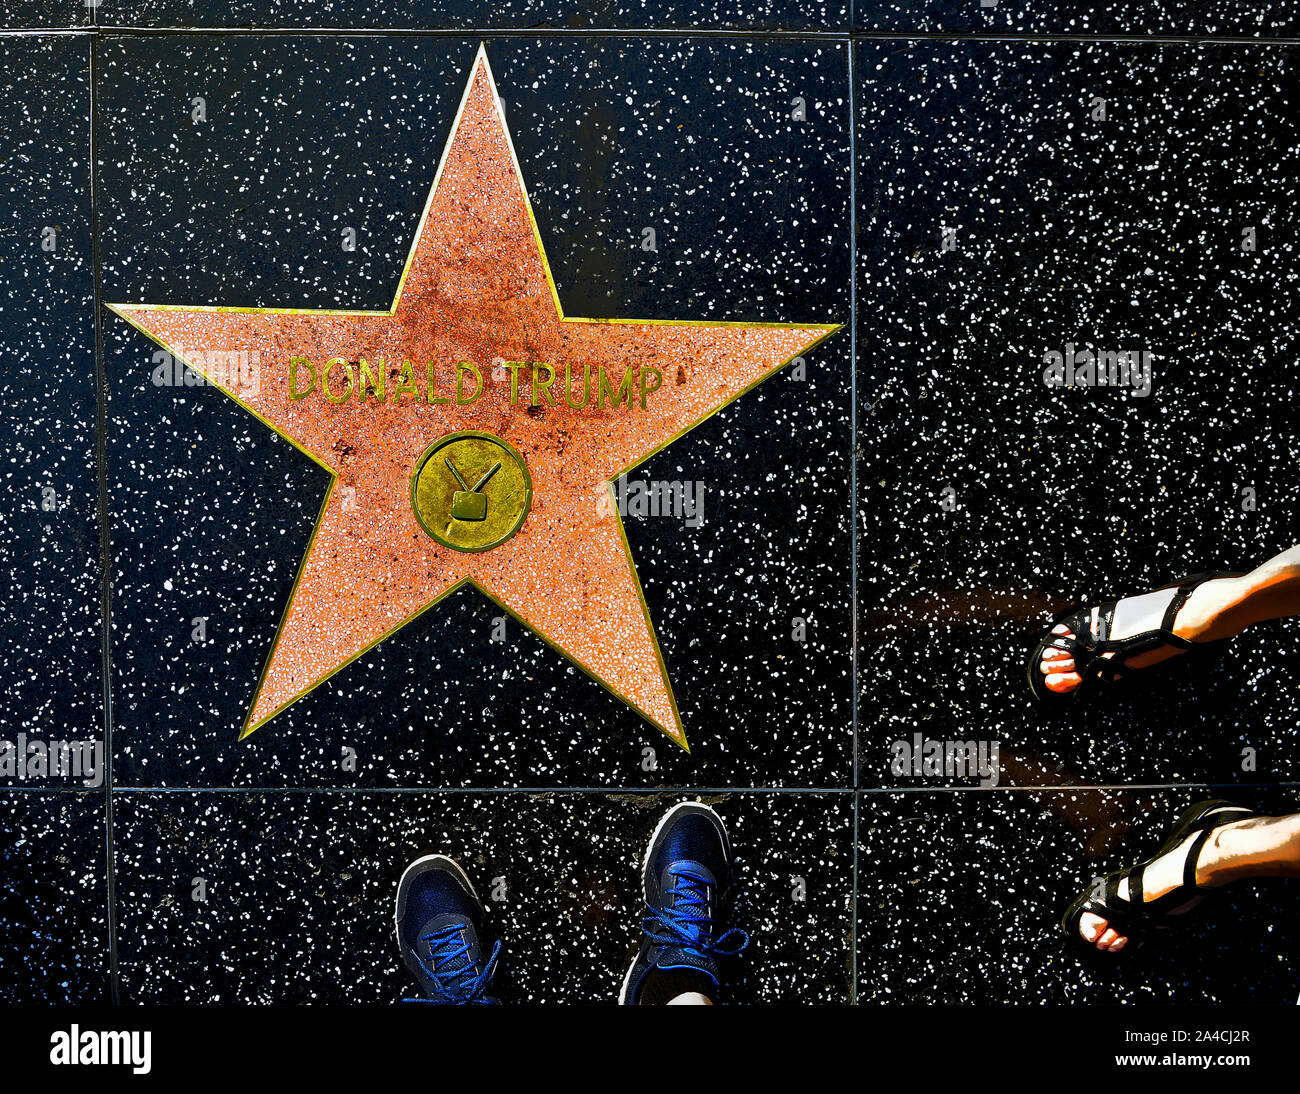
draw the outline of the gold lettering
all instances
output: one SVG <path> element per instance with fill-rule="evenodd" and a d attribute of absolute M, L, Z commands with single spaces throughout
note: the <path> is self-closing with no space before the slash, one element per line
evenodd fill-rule
<path fill-rule="evenodd" d="M 510 401 L 511 405 L 517 405 L 518 401 L 518 377 L 519 369 L 523 367 L 524 362 L 520 361 L 504 361 L 505 366 L 510 369 L 511 373 L 510 386 Z"/>
<path fill-rule="evenodd" d="M 418 391 L 415 381 L 412 362 L 406 359 L 400 367 L 400 374 L 392 394 L 393 402 L 399 402 L 402 395 L 410 395 L 418 398 Z"/>
<path fill-rule="evenodd" d="M 389 368 L 382 357 L 371 363 L 364 358 L 331 357 L 320 369 L 306 356 L 289 357 L 288 384 L 290 399 L 301 400 L 318 391 L 333 404 L 343 404 L 354 396 L 363 405 L 371 395 L 375 401 L 397 404 L 422 400 L 432 405 L 470 405 L 481 399 L 485 389 L 485 375 L 473 361 L 441 362 L 430 358 L 424 367 L 424 379 L 417 380 L 417 365 L 407 358 Z M 588 361 L 581 364 L 581 378 L 575 387 L 576 364 L 568 360 L 562 365 L 541 361 L 504 361 L 497 357 L 494 367 L 506 366 L 510 371 L 510 405 L 520 405 L 523 381 L 530 385 L 529 405 L 583 409 L 592 404 L 602 410 L 646 408 L 651 396 L 664 388 L 664 374 L 658 367 L 627 365 L 618 373 L 601 364 L 594 369 Z M 440 393 L 440 383 L 451 379 L 439 372 L 450 365 L 456 372 L 446 395 Z"/>
<path fill-rule="evenodd" d="M 471 362 L 458 362 L 456 366 L 457 371 L 456 388 L 456 399 L 457 405 L 466 405 L 475 402 L 481 396 L 483 385 L 483 378 L 477 366 Z M 472 372 L 475 378 L 475 388 L 472 395 L 466 396 L 464 392 L 464 376 L 466 372 Z"/>
<path fill-rule="evenodd" d="M 556 406 L 555 400 L 550 388 L 556 377 L 556 371 L 550 364 L 542 362 L 533 362 L 532 367 L 532 405 L 539 405 L 539 395 L 543 396 L 549 405 Z M 539 368 L 545 369 L 548 377 L 543 381 L 539 382 L 538 373 Z"/>
<path fill-rule="evenodd" d="M 450 403 L 450 397 L 436 395 L 437 389 L 435 375 L 436 362 L 432 359 L 428 361 L 426 372 L 427 376 L 426 402 L 435 405 L 446 405 Z"/>
<path fill-rule="evenodd" d="M 354 377 L 351 364 L 342 358 L 336 357 L 329 360 L 325 366 L 321 379 L 321 387 L 328 400 L 336 404 L 345 402 L 351 394 L 354 384 Z M 347 380 L 347 387 L 337 398 L 329 389 L 329 382 L 330 372 L 336 364 L 342 366 Z"/>
<path fill-rule="evenodd" d="M 640 406 L 644 410 L 646 405 L 647 396 L 661 388 L 663 379 L 661 371 L 647 365 L 640 370 L 638 381 L 640 396 Z M 652 386 L 647 386 L 647 377 L 654 381 Z"/>
<path fill-rule="evenodd" d="M 385 398 L 386 390 L 386 376 L 383 359 L 378 359 L 374 371 L 365 359 L 361 358 L 359 362 L 357 392 L 359 401 L 365 403 L 368 385 L 375 394 L 378 400 L 382 402 Z"/>
<path fill-rule="evenodd" d="M 625 368 L 616 395 L 610 384 L 605 367 L 601 365 L 598 370 L 598 409 L 602 404 L 613 410 L 613 406 L 626 404 L 630 409 L 634 379 L 632 368 Z"/>
<path fill-rule="evenodd" d="M 317 378 L 315 367 L 310 360 L 304 357 L 295 356 L 290 358 L 289 367 L 290 371 L 289 382 L 291 399 L 297 400 L 303 398 L 315 389 Z M 297 379 L 300 366 L 305 366 L 310 371 L 311 381 L 305 390 L 298 391 L 297 386 Z"/>
<path fill-rule="evenodd" d="M 571 397 L 571 365 L 566 360 L 565 367 L 564 396 L 566 404 L 573 409 L 580 409 L 586 406 L 590 398 L 590 363 L 583 363 L 582 402 L 574 403 Z"/>

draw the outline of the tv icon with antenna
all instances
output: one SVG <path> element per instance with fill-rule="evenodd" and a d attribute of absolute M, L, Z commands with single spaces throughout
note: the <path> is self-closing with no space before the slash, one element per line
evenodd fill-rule
<path fill-rule="evenodd" d="M 453 493 L 452 504 L 452 519 L 469 522 L 480 522 L 485 520 L 487 515 L 487 497 L 480 491 L 501 467 L 500 462 L 495 463 L 482 477 L 474 487 L 469 487 L 449 458 L 444 457 L 444 462 L 462 489 Z"/>
<path fill-rule="evenodd" d="M 420 528 L 437 543 L 457 551 L 478 552 L 491 550 L 509 541 L 522 528 L 532 504 L 532 482 L 524 457 L 503 438 L 483 431 L 465 430 L 447 434 L 432 443 L 417 460 L 411 476 L 411 506 Z"/>

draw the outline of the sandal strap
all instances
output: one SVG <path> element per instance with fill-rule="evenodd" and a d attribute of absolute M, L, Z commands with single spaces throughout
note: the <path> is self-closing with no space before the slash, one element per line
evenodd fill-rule
<path fill-rule="evenodd" d="M 1063 924 L 1069 933 L 1077 933 L 1079 917 L 1084 912 L 1089 912 L 1107 920 L 1110 926 L 1130 938 L 1140 938 L 1152 931 L 1169 927 L 1170 912 L 1185 905 L 1196 895 L 1211 896 L 1218 890 L 1199 885 L 1196 876 L 1200 855 L 1205 845 L 1219 828 L 1250 816 L 1257 816 L 1256 811 L 1227 801 L 1214 799 L 1193 808 L 1206 810 L 1187 822 L 1176 826 L 1171 834 L 1178 841 L 1171 848 L 1168 839 L 1153 858 L 1094 880 L 1089 890 L 1077 897 L 1067 912 Z M 1185 845 L 1181 884 L 1156 898 L 1145 901 L 1145 869 L 1157 858 L 1169 853 L 1181 845 Z M 1120 883 L 1127 879 L 1128 896 L 1122 899 L 1119 894 Z"/>
<path fill-rule="evenodd" d="M 1196 880 L 1197 867 L 1201 851 L 1215 831 L 1215 827 L 1205 827 L 1200 831 L 1192 842 L 1185 858 L 1182 888 L 1189 889 L 1194 892 L 1207 892 L 1208 890 L 1198 884 Z"/>
<path fill-rule="evenodd" d="M 1148 917 L 1148 903 L 1145 899 L 1144 874 L 1147 863 L 1145 861 L 1138 864 L 1127 872 L 1128 884 L 1128 903 L 1133 906 L 1132 913 L 1143 917 Z"/>
<path fill-rule="evenodd" d="M 1129 895 L 1140 891 L 1140 866 L 1133 871 L 1124 870 L 1116 871 L 1094 880 L 1090 887 L 1091 895 L 1073 906 L 1073 922 L 1076 927 L 1078 918 L 1083 912 L 1088 912 L 1106 920 L 1109 926 L 1130 937 L 1145 935 L 1151 926 L 1151 917 L 1144 910 L 1144 906 L 1119 895 L 1119 885 L 1125 878 L 1129 878 Z M 1098 881 L 1101 891 L 1097 893 Z M 1136 871 L 1138 879 L 1133 876 Z"/>
<path fill-rule="evenodd" d="M 1197 884 L 1196 874 L 1200 853 L 1215 829 L 1211 827 L 1200 830 L 1188 846 L 1185 856 L 1182 883 L 1158 897 L 1145 900 L 1144 873 L 1151 861 L 1144 861 L 1127 870 L 1120 870 L 1105 876 L 1102 900 L 1091 900 L 1085 910 L 1101 915 L 1114 925 L 1117 920 L 1122 924 L 1148 926 L 1167 917 L 1170 911 L 1187 903 L 1193 895 L 1207 894 L 1213 891 Z M 1127 878 L 1128 898 L 1119 896 L 1119 884 Z"/>
<path fill-rule="evenodd" d="M 1198 586 L 1219 574 L 1202 575 L 1147 593 L 1104 602 L 1097 607 L 1095 632 L 1093 625 L 1093 610 L 1084 608 L 1057 620 L 1069 626 L 1074 636 L 1051 635 L 1042 647 L 1061 649 L 1075 660 L 1075 670 L 1084 679 L 1101 679 L 1111 683 L 1124 673 L 1128 659 L 1135 655 L 1168 646 L 1184 650 L 1191 649 L 1195 644 L 1172 633 L 1178 613 Z M 1125 638 L 1116 639 L 1111 637 L 1116 630 L 1129 632 Z"/>
<path fill-rule="evenodd" d="M 1103 620 L 1099 637 L 1118 653 L 1130 655 L 1169 645 L 1184 649 L 1190 648 L 1192 643 L 1175 635 L 1172 630 L 1178 613 L 1197 585 L 1190 584 L 1158 590 L 1109 602 L 1102 607 Z M 1117 639 L 1111 637 L 1116 631 L 1127 632 L 1126 637 Z"/>

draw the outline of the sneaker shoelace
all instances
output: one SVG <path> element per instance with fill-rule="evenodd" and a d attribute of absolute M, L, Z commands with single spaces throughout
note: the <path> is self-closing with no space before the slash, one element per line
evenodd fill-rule
<path fill-rule="evenodd" d="M 749 934 L 738 928 L 731 928 L 717 938 L 713 937 L 714 922 L 710 913 L 709 880 L 692 871 L 683 869 L 670 872 L 675 884 L 667 891 L 669 902 L 663 907 L 656 907 L 648 902 L 646 906 L 650 914 L 642 921 L 642 929 L 648 939 L 657 944 L 677 946 L 694 955 L 737 956 L 749 943 Z"/>
<path fill-rule="evenodd" d="M 420 937 L 429 946 L 429 958 L 416 956 L 442 994 L 441 998 L 422 998 L 406 999 L 402 1002 L 447 1005 L 490 1004 L 496 1001 L 485 994 L 494 973 L 501 948 L 500 940 L 494 943 L 491 953 L 481 971 L 469 959 L 470 946 L 465 936 L 465 925 L 453 925 Z"/>

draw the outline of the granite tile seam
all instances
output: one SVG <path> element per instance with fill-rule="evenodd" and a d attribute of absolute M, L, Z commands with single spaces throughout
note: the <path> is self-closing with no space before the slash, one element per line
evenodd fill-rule
<path fill-rule="evenodd" d="M 393 37 L 588 38 L 727 39 L 800 41 L 1001 42 L 1024 44 L 1066 42 L 1113 44 L 1184 44 L 1192 46 L 1225 45 L 1300 47 L 1300 37 L 1270 37 L 1183 35 L 1128 35 L 1051 32 L 995 33 L 918 32 L 914 31 L 878 32 L 840 30 L 812 31 L 791 31 L 767 29 L 661 28 L 656 27 L 579 29 L 547 27 L 527 28 L 471 27 L 453 28 L 383 28 L 345 27 L 296 28 L 276 27 L 134 27 L 107 23 L 67 28 L 0 28 L 0 36 L 88 35 L 122 37 L 190 36 L 337 37 Z"/>

